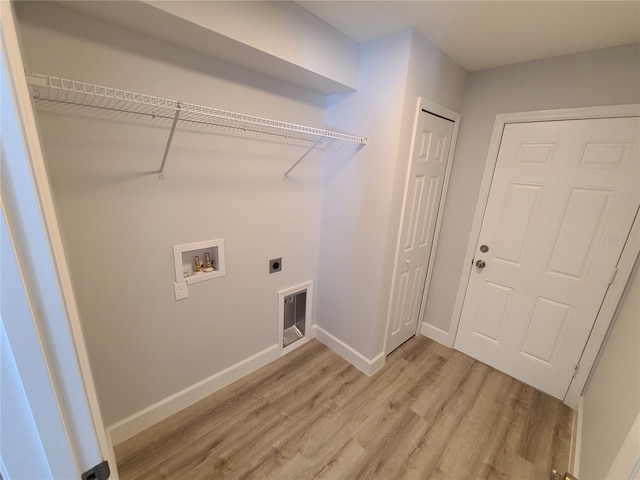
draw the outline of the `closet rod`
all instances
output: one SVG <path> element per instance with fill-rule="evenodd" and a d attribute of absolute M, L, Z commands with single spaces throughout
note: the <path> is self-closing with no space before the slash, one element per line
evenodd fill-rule
<path fill-rule="evenodd" d="M 173 123 L 159 172 L 159 178 L 164 178 L 164 168 L 176 123 L 181 121 L 228 127 L 248 131 L 313 142 L 313 146 L 286 172 L 285 176 L 323 140 L 328 139 L 363 144 L 367 143 L 368 138 L 260 117 L 140 93 L 48 75 L 25 72 L 28 84 L 34 99 L 58 102 L 172 119 Z"/>

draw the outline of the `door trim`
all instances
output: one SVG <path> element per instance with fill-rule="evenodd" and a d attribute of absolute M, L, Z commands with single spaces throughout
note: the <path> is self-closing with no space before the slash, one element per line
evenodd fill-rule
<path fill-rule="evenodd" d="M 436 251 L 441 227 L 442 219 L 449 182 L 461 116 L 460 114 L 427 99 L 422 97 L 418 97 L 414 119 L 409 158 L 406 174 L 400 219 L 404 218 L 411 172 L 411 167 L 415 151 L 415 145 L 420 116 L 423 111 L 453 122 L 453 129 L 441 195 L 441 199 L 436 219 L 430 257 L 418 317 L 416 333 L 424 331 L 423 317 L 425 310 L 427 293 L 429 289 L 434 263 L 430 260 L 434 258 Z M 393 305 L 393 294 L 396 280 L 395 275 L 400 255 L 400 247 L 403 225 L 402 219 L 399 226 L 398 234 L 395 249 L 395 253 L 389 297 L 384 346 L 384 355 L 389 354 L 388 350 L 391 325 L 391 316 Z"/>
<path fill-rule="evenodd" d="M 629 235 L 626 239 L 616 239 L 626 242 L 617 265 L 618 271 L 604 298 L 599 312 L 581 358 L 580 367 L 565 396 L 564 403 L 573 408 L 577 407 L 581 395 L 591 375 L 591 371 L 599 356 L 600 350 L 614 321 L 620 303 L 626 293 L 626 289 L 635 266 L 640 258 L 640 209 L 636 212 L 636 216 Z"/>
<path fill-rule="evenodd" d="M 6 219 L 9 230 L 14 221 L 23 226 L 23 221 L 29 221 L 36 226 L 28 232 L 21 230 L 16 235 L 16 244 L 26 249 L 28 236 L 41 235 L 47 243 L 48 251 L 37 252 L 48 259 L 29 271 L 47 271 L 47 276 L 54 279 L 58 287 L 57 291 L 46 291 L 50 303 L 42 306 L 41 319 L 46 330 L 54 332 L 57 337 L 52 334 L 43 335 L 40 340 L 47 357 L 54 389 L 61 400 L 60 407 L 74 452 L 77 467 L 80 473 L 105 459 L 109 462 L 114 480 L 119 479 L 113 448 L 107 436 L 100 409 L 83 334 L 59 225 L 38 132 L 37 125 L 25 76 L 12 2 L 0 2 L 2 53 L 16 117 L 22 134 L 26 167 L 34 190 L 29 192 L 21 191 L 20 195 L 32 195 L 38 210 L 36 214 L 41 218 L 22 218 L 20 208 L 6 211 Z M 46 275 L 27 275 L 23 273 L 28 288 L 32 288 L 39 293 L 44 284 L 39 284 Z M 32 252 L 15 252 L 31 265 Z M 66 331 L 52 329 L 58 320 L 65 323 Z M 99 454 L 99 458 L 94 458 L 94 453 Z"/>
<path fill-rule="evenodd" d="M 488 201 L 493 175 L 496 165 L 505 124 L 540 122 L 548 121 L 611 118 L 640 116 L 640 104 L 625 104 L 623 105 L 600 106 L 537 111 L 516 112 L 496 115 L 475 212 L 451 321 L 448 337 L 455 341 L 472 268 L 471 263 L 474 257 L 486 206 Z M 638 253 L 637 242 L 626 242 L 618 266 L 619 270 L 615 280 L 607 292 L 603 304 L 585 348 L 580 363 L 581 367 L 569 387 L 563 403 L 575 409 L 580 396 L 610 324 Z M 638 215 L 633 227 L 638 228 Z"/>

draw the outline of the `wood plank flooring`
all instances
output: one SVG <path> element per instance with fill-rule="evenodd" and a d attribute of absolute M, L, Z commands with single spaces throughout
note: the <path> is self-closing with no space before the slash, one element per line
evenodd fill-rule
<path fill-rule="evenodd" d="M 116 446 L 118 468 L 121 480 L 146 479 L 267 479 L 271 480 L 306 479 L 346 480 L 365 479 L 536 479 L 549 479 L 553 467 L 562 472 L 567 471 L 573 411 L 561 403 L 465 355 L 418 335 L 390 354 L 383 369 L 369 378 L 315 339 L 280 359 Z"/>

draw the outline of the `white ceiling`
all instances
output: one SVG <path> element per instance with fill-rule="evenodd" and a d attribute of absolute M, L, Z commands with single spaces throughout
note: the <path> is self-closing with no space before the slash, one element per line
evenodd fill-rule
<path fill-rule="evenodd" d="M 640 1 L 459 1 L 297 1 L 295 2 L 360 44 L 409 27 L 414 27 L 468 71 L 474 71 L 504 65 L 632 43 L 640 42 Z"/>

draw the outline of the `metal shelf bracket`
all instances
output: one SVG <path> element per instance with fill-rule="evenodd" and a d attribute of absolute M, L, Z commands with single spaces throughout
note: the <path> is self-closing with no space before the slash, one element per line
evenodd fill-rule
<path fill-rule="evenodd" d="M 173 121 L 168 138 L 167 142 L 158 174 L 159 179 L 164 179 L 165 177 L 164 171 L 167 158 L 175 130 L 177 122 L 179 118 L 180 112 L 180 108 L 178 108 L 175 113 Z M 180 104 L 177 106 L 180 107 Z"/>
<path fill-rule="evenodd" d="M 315 142 L 290 168 L 285 172 L 283 176 L 283 180 L 287 180 L 286 179 L 291 171 L 310 153 L 314 150 L 319 143 L 324 139 L 324 136 L 320 136 Z"/>

